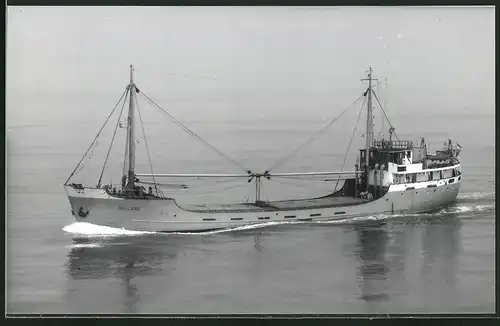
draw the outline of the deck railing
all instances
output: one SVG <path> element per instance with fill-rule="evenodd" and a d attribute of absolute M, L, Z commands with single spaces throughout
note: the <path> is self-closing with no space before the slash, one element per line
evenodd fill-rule
<path fill-rule="evenodd" d="M 394 149 L 409 149 L 413 148 L 413 142 L 411 141 L 385 141 L 382 140 L 378 141 L 374 141 L 374 146 L 375 148 Z"/>

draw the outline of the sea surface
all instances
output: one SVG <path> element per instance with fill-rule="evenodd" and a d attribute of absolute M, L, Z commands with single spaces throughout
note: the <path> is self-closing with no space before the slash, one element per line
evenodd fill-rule
<path fill-rule="evenodd" d="M 119 97 L 119 91 L 89 105 L 80 94 L 81 102 L 56 99 L 10 102 L 7 124 L 6 313 L 117 314 L 125 313 L 180 314 L 192 313 L 215 314 L 238 313 L 272 314 L 281 313 L 365 313 L 491 313 L 495 311 L 495 169 L 494 112 L 477 114 L 470 110 L 422 111 L 394 115 L 397 137 L 416 141 L 422 136 L 431 144 L 431 150 L 439 149 L 448 138 L 460 142 L 463 180 L 457 200 L 452 206 L 427 214 L 391 216 L 373 215 L 344 221 L 315 223 L 275 223 L 197 234 L 182 233 L 174 234 L 149 233 L 74 222 L 62 185 L 82 156 Z M 264 171 L 305 141 L 342 111 L 333 105 L 315 115 L 314 108 L 279 110 L 270 105 L 268 115 L 251 116 L 252 106 L 270 104 L 265 101 L 229 103 L 247 114 L 208 112 L 222 103 L 202 101 L 176 103 L 160 97 L 157 102 L 162 103 L 204 139 L 243 165 L 255 171 Z M 140 104 L 151 159 L 155 173 L 242 172 L 238 168 L 184 133 L 161 114 Z M 272 170 L 283 172 L 340 170 L 360 107 L 356 107 L 286 162 Z M 164 192 L 184 202 L 216 202 L 253 200 L 254 188 L 245 180 L 223 182 L 196 183 L 186 190 L 165 188 Z M 263 180 L 263 199 L 293 198 L 326 194 L 336 186 L 334 181 L 277 179 Z M 116 117 L 101 135 L 97 147 L 86 155 L 83 169 L 75 175 L 75 181 L 96 185 L 110 142 Z M 103 183 L 119 183 L 124 155 L 124 129 L 119 128 L 103 179 Z M 363 146 L 364 114 L 358 126 L 344 169 L 352 169 L 358 149 Z M 146 141 L 137 136 L 137 171 L 150 172 Z M 190 113 L 202 103 L 207 105 L 203 112 Z M 379 119 L 376 112 L 376 130 L 382 129 Z M 51 114 L 28 114 L 50 109 Z"/>

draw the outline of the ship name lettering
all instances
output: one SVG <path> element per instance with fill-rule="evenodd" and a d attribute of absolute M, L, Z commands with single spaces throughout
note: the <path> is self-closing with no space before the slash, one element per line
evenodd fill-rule
<path fill-rule="evenodd" d="M 118 206 L 118 210 L 121 211 L 140 211 L 140 207 L 134 207 L 136 206 L 130 207 L 128 207 Z"/>

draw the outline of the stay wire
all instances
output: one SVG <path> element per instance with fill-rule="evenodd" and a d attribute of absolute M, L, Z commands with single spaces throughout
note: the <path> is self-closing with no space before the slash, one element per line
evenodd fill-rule
<path fill-rule="evenodd" d="M 176 119 L 165 110 L 162 108 L 145 94 L 141 92 L 139 94 L 168 117 L 172 122 L 182 129 L 187 133 L 206 146 L 210 148 L 222 157 L 241 169 L 250 174 L 251 171 L 235 160 L 231 158 L 219 150 L 214 146 L 210 144 Z"/>
<path fill-rule="evenodd" d="M 118 118 L 115 127 L 111 142 L 103 165 L 99 179 L 97 184 L 97 188 L 99 188 L 101 184 L 101 182 L 106 165 L 111 151 L 119 124 L 121 117 L 122 116 L 126 101 L 123 101 L 123 102 L 119 117 Z M 126 92 L 125 97 L 126 98 L 130 88 L 127 88 Z"/>
<path fill-rule="evenodd" d="M 364 108 L 365 100 L 366 102 L 366 96 L 361 106 L 361 108 L 358 114 L 356 124 L 352 133 L 350 141 L 345 154 L 343 164 L 341 170 L 342 172 L 344 169 L 345 165 L 348 154 L 358 125 L 362 112 Z M 336 191 L 340 178 L 340 174 L 339 177 L 337 179 L 336 184 L 334 188 L 334 192 Z"/>
<path fill-rule="evenodd" d="M 382 111 L 388 122 L 391 128 L 394 129 L 385 111 L 378 98 L 377 94 L 373 91 L 372 91 L 377 101 L 377 102 L 382 110 Z M 395 131 L 393 131 L 396 138 L 399 142 L 399 139 Z"/>
<path fill-rule="evenodd" d="M 66 179 L 65 186 L 73 176 L 78 168 L 85 158 L 87 154 L 90 150 L 96 141 L 99 136 L 111 117 L 122 100 L 127 91 L 128 87 L 127 87 L 113 109 L 100 129 L 98 133 L 83 156 L 67 180 Z"/>
<path fill-rule="evenodd" d="M 386 102 L 387 96 L 387 78 L 384 79 L 384 80 L 377 82 L 376 86 L 377 90 L 377 94 L 379 91 L 379 86 L 382 82 L 383 83 L 385 84 L 384 95 L 385 93 L 384 100 L 384 107 Z M 380 139 L 382 134 L 383 137 L 384 131 L 384 118 L 382 115 L 380 131 L 378 135 L 379 140 Z"/>
<path fill-rule="evenodd" d="M 145 131 L 142 118 L 140 111 L 139 104 L 136 95 L 135 99 L 137 107 L 137 109 L 140 120 L 142 132 L 144 137 L 145 145 L 147 151 L 149 163 L 153 180 L 156 194 L 158 195 L 158 189 L 157 187 L 152 164 L 150 153 L 148 145 Z"/>
<path fill-rule="evenodd" d="M 364 97 L 364 94 L 359 97 L 337 116 L 334 118 L 325 126 L 316 133 L 311 136 L 308 140 L 291 152 L 276 162 L 271 168 L 266 171 L 269 172 L 279 165 L 283 164 L 283 163 L 294 155 L 304 147 L 314 140 L 318 135 L 322 133 L 327 129 L 335 122 L 346 112 L 357 102 L 362 98 Z"/>

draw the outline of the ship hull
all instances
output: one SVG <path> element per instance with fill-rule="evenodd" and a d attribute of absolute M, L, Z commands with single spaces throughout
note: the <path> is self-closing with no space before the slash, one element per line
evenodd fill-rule
<path fill-rule="evenodd" d="M 207 207 L 203 209 L 192 210 L 181 207 L 172 198 L 146 200 L 142 199 L 127 199 L 110 196 L 105 190 L 92 188 L 76 189 L 70 186 L 65 186 L 73 214 L 76 221 L 131 230 L 161 232 L 196 232 L 239 227 L 246 225 L 288 221 L 319 221 L 342 220 L 355 217 L 382 214 L 386 215 L 416 213 L 431 211 L 452 204 L 456 199 L 459 192 L 461 178 L 454 178 L 447 180 L 401 185 L 391 185 L 386 193 L 380 198 L 370 201 L 334 204 L 342 198 L 332 199 L 331 204 L 322 205 L 306 203 L 292 208 L 276 209 L 254 206 L 232 205 L 225 205 L 225 209 Z"/>

